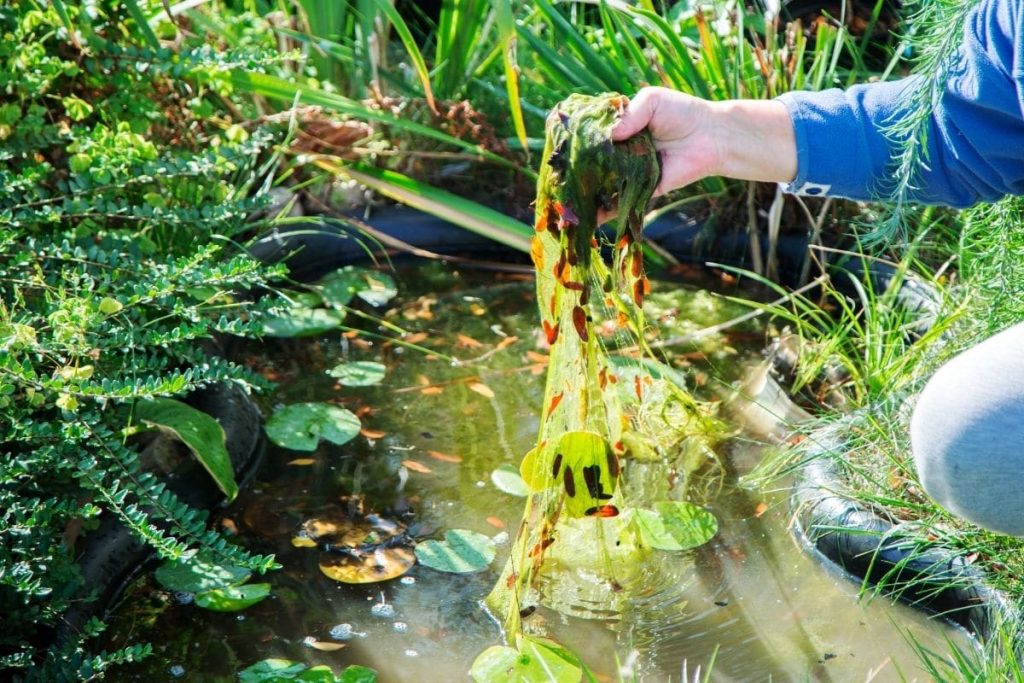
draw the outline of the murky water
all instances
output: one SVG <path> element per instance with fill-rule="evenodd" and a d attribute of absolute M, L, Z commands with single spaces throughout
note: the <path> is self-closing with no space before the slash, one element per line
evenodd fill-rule
<path fill-rule="evenodd" d="M 460 364 L 380 341 L 369 342 L 332 335 L 316 341 L 289 342 L 252 352 L 252 360 L 281 384 L 270 404 L 336 401 L 361 415 L 365 434 L 345 446 L 322 445 L 313 456 L 272 448 L 254 484 L 222 515 L 221 524 L 238 532 L 239 541 L 256 552 L 276 554 L 284 569 L 266 577 L 274 587 L 272 597 L 240 613 L 215 613 L 180 603 L 146 578 L 137 581 L 113 617 L 111 643 L 150 641 L 157 654 L 141 665 L 119 670 L 113 680 L 230 681 L 238 670 L 270 656 L 341 667 L 358 663 L 378 670 L 381 681 L 464 681 L 477 654 L 500 639 L 499 629 L 479 606 L 499 574 L 524 502 L 495 488 L 490 473 L 504 463 L 516 464 L 535 441 L 545 371 L 536 334 L 532 282 L 492 282 L 461 292 L 405 298 L 390 312 L 389 321 L 425 334 L 420 345 L 463 360 Z M 941 651 L 944 638 L 963 639 L 955 630 L 904 606 L 857 600 L 858 585 L 828 572 L 802 551 L 787 531 L 788 509 L 784 497 L 744 490 L 734 483 L 761 458 L 761 445 L 741 431 L 722 448 L 722 468 L 703 477 L 695 493 L 720 519 L 720 533 L 709 545 L 690 553 L 659 553 L 642 571 L 646 587 L 623 603 L 620 618 L 584 620 L 541 608 L 526 621 L 579 653 L 601 680 L 680 681 L 714 659 L 713 681 L 869 681 L 925 680 L 905 639 L 907 633 Z M 368 585 L 342 585 L 321 574 L 319 550 L 293 547 L 290 541 L 303 520 L 349 514 L 358 509 L 428 529 L 465 528 L 496 537 L 500 555 L 486 572 L 467 575 L 443 574 L 418 565 L 402 578 Z M 674 351 L 673 364 L 683 364 L 711 399 L 755 361 L 764 335 L 748 325 Z M 745 312 L 704 290 L 663 283 L 651 302 L 667 336 L 683 334 Z M 342 360 L 380 360 L 389 367 L 386 381 L 377 387 L 342 388 L 324 371 Z M 423 270 L 409 282 L 440 291 L 453 280 L 449 274 Z"/>

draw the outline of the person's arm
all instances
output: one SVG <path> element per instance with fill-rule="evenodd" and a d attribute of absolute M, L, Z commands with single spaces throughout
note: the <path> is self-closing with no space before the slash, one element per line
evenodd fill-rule
<path fill-rule="evenodd" d="M 664 192 L 708 175 L 718 174 L 743 179 L 788 182 L 788 190 L 801 194 L 842 196 L 857 199 L 886 199 L 891 194 L 897 144 L 885 136 L 884 128 L 907 113 L 908 89 L 917 86 L 917 78 L 856 86 L 845 91 L 793 92 L 770 102 L 732 102 L 694 104 L 693 99 L 662 89 L 649 88 L 639 92 L 612 137 L 621 138 L 649 124 L 662 157 L 664 177 L 658 192 Z M 983 0 L 967 19 L 964 41 L 947 87 L 929 119 L 925 162 L 909 199 L 930 203 L 964 206 L 1010 194 L 1024 194 L 1024 0 Z M 783 105 L 788 115 L 781 120 L 775 107 Z"/>

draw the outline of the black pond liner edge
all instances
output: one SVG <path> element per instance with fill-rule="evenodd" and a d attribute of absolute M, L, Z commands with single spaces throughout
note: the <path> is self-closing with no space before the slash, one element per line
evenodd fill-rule
<path fill-rule="evenodd" d="M 1002 622 L 1016 624 L 1019 615 L 1006 595 L 986 584 L 984 573 L 951 550 L 936 547 L 919 553 L 895 525 L 852 498 L 829 454 L 849 452 L 852 447 L 838 439 L 833 428 L 826 425 L 807 435 L 809 459 L 799 475 L 790 500 L 794 517 L 793 531 L 803 548 L 832 570 L 858 583 L 876 584 L 885 579 L 890 596 L 949 619 L 985 641 L 993 635 L 993 627 Z M 311 219 L 309 223 L 275 229 L 255 241 L 249 252 L 267 262 L 284 261 L 298 280 L 314 280 L 340 265 L 368 260 L 367 245 L 359 240 L 359 230 L 339 221 Z M 390 207 L 364 221 L 377 231 L 414 247 L 446 256 L 484 257 L 523 263 L 523 257 L 496 243 L 436 217 L 406 207 Z M 714 262 L 738 268 L 750 268 L 749 241 L 745 231 L 709 231 L 692 219 L 665 216 L 645 228 L 645 236 L 681 262 L 704 264 Z M 840 293 L 858 301 L 859 283 L 869 282 L 876 291 L 884 291 L 901 272 L 891 265 L 859 258 L 846 258 L 828 265 L 833 284 Z M 933 324 L 939 297 L 929 284 L 906 273 L 896 293 L 896 300 L 914 316 L 911 334 L 924 334 Z M 795 285 L 809 252 L 806 235 L 781 234 L 777 248 L 781 283 Z M 768 254 L 767 237 L 762 237 L 762 253 Z"/>
<path fill-rule="evenodd" d="M 152 548 L 143 542 L 113 515 L 104 515 L 98 528 L 84 535 L 82 548 L 76 556 L 84 588 L 93 590 L 95 599 L 75 601 L 65 612 L 55 630 L 54 641 L 58 645 L 68 642 L 79 633 L 90 618 L 108 613 L 121 596 L 128 585 L 145 567 L 154 556 Z M 251 479 L 261 461 L 265 448 L 262 416 L 246 391 L 235 382 L 219 382 L 194 391 L 185 398 L 186 403 L 216 419 L 224 430 L 226 445 L 240 490 Z M 196 509 L 211 512 L 227 503 L 225 497 L 199 462 L 190 457 L 171 473 L 155 475 L 183 502 Z"/>

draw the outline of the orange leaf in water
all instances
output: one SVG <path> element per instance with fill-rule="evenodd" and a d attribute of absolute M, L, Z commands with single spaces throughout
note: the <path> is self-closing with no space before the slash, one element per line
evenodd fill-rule
<path fill-rule="evenodd" d="M 547 364 L 549 360 L 549 356 L 531 350 L 527 350 L 526 355 L 527 359 L 535 363 Z"/>
<path fill-rule="evenodd" d="M 403 341 L 410 344 L 419 344 L 424 341 L 428 339 L 429 335 L 424 332 L 417 332 L 404 337 L 402 340 Z"/>
<path fill-rule="evenodd" d="M 484 344 L 464 334 L 460 333 L 456 335 L 457 339 L 456 346 L 473 349 L 483 348 Z"/>
<path fill-rule="evenodd" d="M 500 350 L 507 348 L 519 340 L 514 336 L 504 337 L 497 345 L 495 349 Z"/>
<path fill-rule="evenodd" d="M 486 522 L 492 526 L 498 529 L 503 530 L 506 526 L 504 522 L 499 518 L 494 516 L 490 516 L 486 518 Z"/>
<path fill-rule="evenodd" d="M 440 461 L 452 463 L 461 463 L 462 459 L 460 456 L 441 452 L 433 450 L 427 450 L 426 452 L 430 457 Z"/>
<path fill-rule="evenodd" d="M 756 518 L 760 518 L 768 509 L 768 505 L 764 502 L 760 502 L 755 508 L 754 515 Z"/>
<path fill-rule="evenodd" d="M 444 388 L 437 386 L 428 386 L 420 390 L 420 393 L 424 395 L 437 395 L 443 393 Z"/>
<path fill-rule="evenodd" d="M 311 458 L 298 458 L 290 461 L 286 464 L 293 466 L 309 466 L 315 464 L 315 459 Z"/>
<path fill-rule="evenodd" d="M 381 431 L 377 430 L 373 430 L 368 428 L 362 428 L 359 433 L 364 437 L 368 439 L 379 439 L 386 436 L 386 432 Z"/>
<path fill-rule="evenodd" d="M 473 382 L 468 385 L 469 389 L 487 398 L 494 398 L 495 396 L 494 392 L 485 384 L 478 382 Z"/>
<path fill-rule="evenodd" d="M 481 316 L 486 314 L 487 310 L 485 307 L 477 303 L 472 303 L 469 309 L 471 314 L 475 316 Z"/>
<path fill-rule="evenodd" d="M 432 473 L 431 469 L 425 465 L 417 461 L 409 459 L 411 460 L 405 460 L 401 463 L 408 469 L 417 472 L 426 474 L 428 473 Z"/>

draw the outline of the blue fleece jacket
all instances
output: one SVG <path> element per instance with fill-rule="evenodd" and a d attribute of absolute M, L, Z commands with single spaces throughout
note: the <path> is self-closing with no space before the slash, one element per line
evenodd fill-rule
<path fill-rule="evenodd" d="M 981 201 L 993 201 L 1007 194 L 1024 194 L 1024 0 L 982 0 L 967 18 L 962 45 L 957 54 L 947 86 L 930 119 L 927 141 L 926 167 L 921 169 L 911 199 L 925 203 L 965 207 Z M 792 92 L 778 98 L 787 106 L 794 126 L 798 156 L 797 177 L 786 189 L 804 195 L 830 195 L 859 199 L 887 199 L 892 191 L 893 158 L 898 148 L 881 131 L 907 112 L 907 93 L 920 82 L 914 77 L 896 81 L 854 86 L 845 91 L 835 89 L 819 92 Z"/>

